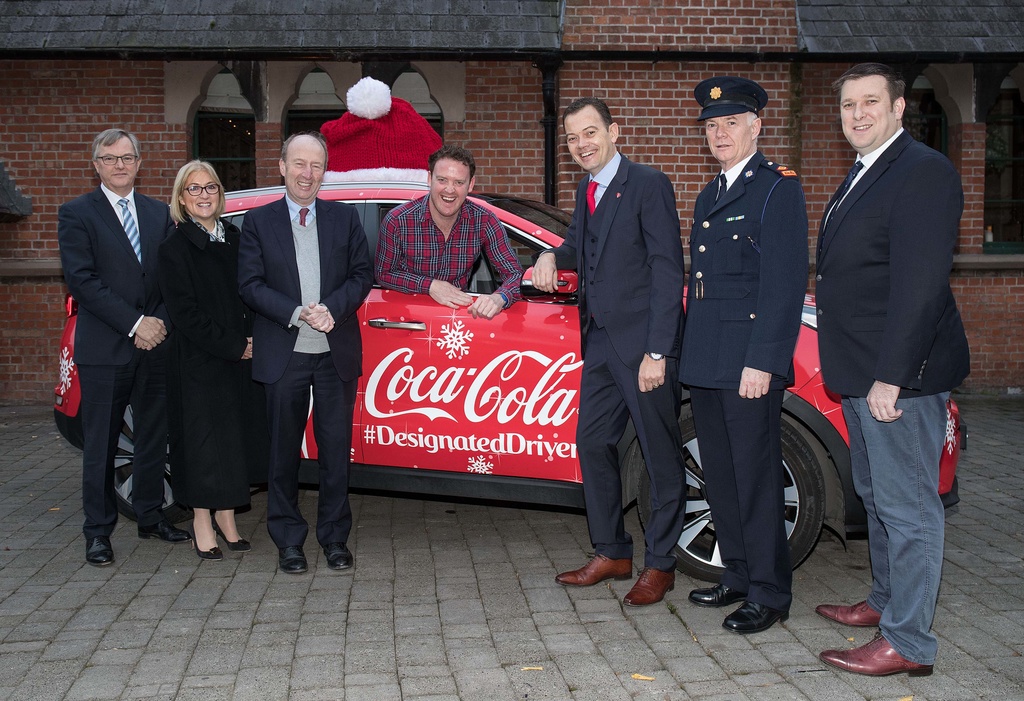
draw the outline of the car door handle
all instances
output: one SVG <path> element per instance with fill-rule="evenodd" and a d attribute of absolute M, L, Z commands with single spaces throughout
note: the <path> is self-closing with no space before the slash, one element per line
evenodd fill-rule
<path fill-rule="evenodd" d="M 395 329 L 411 331 L 426 331 L 426 323 L 418 321 L 392 321 L 382 318 L 377 318 L 368 320 L 368 325 L 374 328 L 391 329 Z"/>

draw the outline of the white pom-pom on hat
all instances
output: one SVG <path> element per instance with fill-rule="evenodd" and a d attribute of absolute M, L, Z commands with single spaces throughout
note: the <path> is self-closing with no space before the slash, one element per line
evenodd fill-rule
<path fill-rule="evenodd" d="M 347 109 L 356 116 L 368 119 L 376 119 L 388 114 L 392 107 L 391 90 L 387 84 L 371 77 L 364 77 L 348 90 L 346 97 Z"/>

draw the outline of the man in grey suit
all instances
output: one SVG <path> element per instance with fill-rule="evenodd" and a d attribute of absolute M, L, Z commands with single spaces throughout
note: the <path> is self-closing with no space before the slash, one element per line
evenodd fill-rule
<path fill-rule="evenodd" d="M 82 491 L 87 563 L 96 566 L 110 565 L 114 560 L 110 537 L 118 519 L 113 482 L 115 450 L 126 407 L 132 405 L 135 452 L 132 473 L 132 501 L 137 517 L 139 537 L 177 543 L 189 541 L 188 532 L 172 527 L 161 512 L 167 435 L 165 389 L 166 340 L 170 325 L 158 286 L 157 248 L 174 229 L 167 205 L 135 192 L 134 185 L 141 162 L 137 137 L 121 129 L 108 129 L 94 138 L 92 163 L 102 183 L 99 188 L 62 206 L 58 214 L 58 238 L 66 285 L 78 304 L 74 359 L 78 370 L 82 398 L 81 409 L 84 442 Z"/>

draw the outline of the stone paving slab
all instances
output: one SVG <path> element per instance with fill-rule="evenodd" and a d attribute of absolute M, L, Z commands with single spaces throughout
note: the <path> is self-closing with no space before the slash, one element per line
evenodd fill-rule
<path fill-rule="evenodd" d="M 636 610 L 621 604 L 632 582 L 611 582 L 585 589 L 566 589 L 553 582 L 556 572 L 584 563 L 590 546 L 582 513 L 354 494 L 353 572 L 329 571 L 314 543 L 307 543 L 311 570 L 302 576 L 280 575 L 265 525 L 266 494 L 255 494 L 252 509 L 238 516 L 240 531 L 254 543 L 251 553 L 227 553 L 223 562 L 201 562 L 188 547 L 137 539 L 132 522 L 122 519 L 112 538 L 117 563 L 104 570 L 85 566 L 80 504 L 80 453 L 59 438 L 48 407 L 0 407 L 0 699 L 192 699 L 352 701 L 675 701 L 850 701 L 1024 700 L 1024 399 L 968 397 L 958 398 L 970 436 L 959 472 L 961 503 L 948 510 L 943 580 L 934 627 L 941 643 L 933 677 L 865 678 L 833 670 L 816 660 L 821 648 L 860 645 L 874 631 L 838 626 L 813 614 L 814 606 L 825 601 L 855 602 L 865 596 L 870 580 L 866 540 L 853 539 L 846 546 L 826 532 L 811 557 L 795 572 L 793 609 L 787 622 L 757 636 L 735 636 L 721 629 L 722 611 L 689 606 L 685 594 L 700 583 L 682 575 L 664 603 Z M 315 493 L 303 492 L 303 511 L 315 515 Z M 639 542 L 640 530 L 633 510 L 626 524 Z"/>

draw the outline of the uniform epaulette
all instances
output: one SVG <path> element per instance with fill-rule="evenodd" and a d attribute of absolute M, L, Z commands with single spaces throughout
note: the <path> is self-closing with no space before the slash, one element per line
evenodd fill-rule
<path fill-rule="evenodd" d="M 764 161 L 763 164 L 770 169 L 779 174 L 785 177 L 797 177 L 798 173 L 794 170 L 784 165 L 774 163 L 771 161 Z"/>

